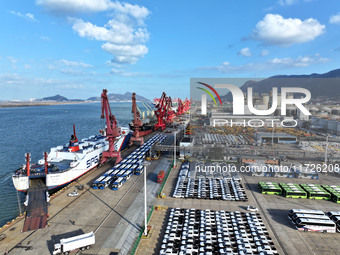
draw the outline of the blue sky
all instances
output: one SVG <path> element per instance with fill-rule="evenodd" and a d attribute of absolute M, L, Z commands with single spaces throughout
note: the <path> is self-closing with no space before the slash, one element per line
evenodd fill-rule
<path fill-rule="evenodd" d="M 124 2 L 108 0 L 13 0 L 1 2 L 0 89 L 0 100 L 19 100 L 49 96 L 60 94 L 69 98 L 86 98 L 100 95 L 102 89 L 106 88 L 113 93 L 135 92 L 151 99 L 160 96 L 163 90 L 172 97 L 188 97 L 190 78 L 197 77 L 266 77 L 278 74 L 299 74 L 322 73 L 339 68 L 340 50 L 340 0 L 265 0 L 261 1 L 245 0 L 213 0 L 167 0 L 157 1 L 145 0 Z"/>

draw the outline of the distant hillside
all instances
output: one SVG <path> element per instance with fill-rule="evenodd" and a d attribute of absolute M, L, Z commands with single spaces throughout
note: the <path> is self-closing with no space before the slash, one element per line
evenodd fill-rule
<path fill-rule="evenodd" d="M 40 99 L 36 99 L 35 101 L 45 101 L 64 102 L 82 102 L 86 100 L 77 99 L 69 99 L 65 97 L 58 94 L 57 95 L 49 97 L 45 97 Z M 108 96 L 110 101 L 131 101 L 132 97 L 132 93 L 130 92 L 126 92 L 125 94 L 121 94 L 109 93 Z M 150 100 L 142 96 L 136 94 L 136 97 L 137 101 L 142 101 L 149 102 Z M 99 101 L 102 99 L 99 97 L 91 97 L 87 99 L 89 101 Z"/>
<path fill-rule="evenodd" d="M 132 93 L 130 92 L 126 92 L 125 94 L 121 94 L 109 93 L 108 96 L 109 100 L 112 101 L 131 101 L 132 99 Z M 136 94 L 136 100 L 139 101 L 143 101 L 147 102 L 150 101 L 150 100 L 142 96 Z M 91 97 L 86 100 L 93 101 L 99 101 L 102 99 L 99 97 Z"/>
<path fill-rule="evenodd" d="M 49 97 L 45 97 L 39 100 L 46 101 L 69 101 L 69 99 L 66 99 L 68 98 L 62 96 L 58 94 L 57 95 Z"/>
<path fill-rule="evenodd" d="M 64 102 L 71 102 L 69 101 L 76 102 L 81 102 L 85 100 L 77 99 L 69 99 L 65 97 L 58 94 L 57 95 L 49 97 L 45 97 L 41 99 L 37 99 L 36 101 L 47 101 Z"/>
<path fill-rule="evenodd" d="M 269 93 L 272 91 L 272 87 L 278 87 L 280 92 L 280 87 L 300 87 L 308 89 L 311 93 L 312 97 L 327 97 L 331 98 L 336 97 L 340 97 L 340 79 L 340 69 L 338 69 L 322 74 L 318 74 L 314 73 L 309 75 L 278 75 L 265 79 L 261 81 L 254 81 L 250 80 L 245 83 L 240 87 L 243 92 L 246 92 L 248 87 L 253 87 L 253 93 Z M 232 101 L 232 96 L 230 92 L 225 95 L 221 96 L 221 99 L 227 101 Z M 334 79 L 322 80 L 327 78 L 332 78 Z"/>

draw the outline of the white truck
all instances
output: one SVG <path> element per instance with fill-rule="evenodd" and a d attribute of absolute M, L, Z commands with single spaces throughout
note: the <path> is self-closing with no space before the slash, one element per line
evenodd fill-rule
<path fill-rule="evenodd" d="M 69 254 L 71 251 L 79 249 L 81 250 L 90 249 L 91 245 L 95 244 L 95 236 L 93 232 L 88 233 L 59 240 L 61 242 L 54 245 L 53 255 L 64 254 Z"/>

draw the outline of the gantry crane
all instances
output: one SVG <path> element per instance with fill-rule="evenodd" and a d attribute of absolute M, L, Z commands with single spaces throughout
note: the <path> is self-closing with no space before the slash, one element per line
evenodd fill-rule
<path fill-rule="evenodd" d="M 171 97 L 167 97 L 166 102 L 166 112 L 165 114 L 166 120 L 165 120 L 167 124 L 170 124 L 173 120 L 174 116 L 175 118 L 175 113 L 172 109 L 172 101 Z"/>
<path fill-rule="evenodd" d="M 154 107 L 156 108 L 155 113 L 158 122 L 155 125 L 155 129 L 159 129 L 164 130 L 166 126 L 164 122 L 164 118 L 166 109 L 166 96 L 165 92 L 163 92 L 161 97 L 156 106 Z"/>
<path fill-rule="evenodd" d="M 130 145 L 132 145 L 134 141 L 135 142 L 140 142 L 140 146 L 144 144 L 144 141 L 143 136 L 144 136 L 152 132 L 153 131 L 152 129 L 148 130 L 145 130 L 141 131 L 141 130 L 143 126 L 143 120 L 140 119 L 140 113 L 137 107 L 136 100 L 136 94 L 134 93 L 132 93 L 132 108 L 133 118 L 132 125 L 129 127 L 133 130 L 133 134 L 130 140 Z"/>
<path fill-rule="evenodd" d="M 180 99 L 178 99 L 177 116 L 178 115 L 182 115 L 184 112 L 184 105 L 182 100 Z"/>
<path fill-rule="evenodd" d="M 108 150 L 103 152 L 103 154 L 101 162 L 102 163 L 106 162 L 109 158 L 116 158 L 116 164 L 120 162 L 122 160 L 120 152 L 115 150 L 115 144 L 116 138 L 120 136 L 121 134 L 121 130 L 117 125 L 117 121 L 115 117 L 111 112 L 111 110 L 107 94 L 107 89 L 103 89 L 103 91 L 101 95 L 101 103 L 102 109 L 101 118 L 105 118 L 106 122 L 106 135 L 107 139 L 109 142 L 109 148 Z"/>
<path fill-rule="evenodd" d="M 187 97 L 184 101 L 184 112 L 185 112 L 189 111 L 191 103 L 190 99 L 189 101 Z"/>

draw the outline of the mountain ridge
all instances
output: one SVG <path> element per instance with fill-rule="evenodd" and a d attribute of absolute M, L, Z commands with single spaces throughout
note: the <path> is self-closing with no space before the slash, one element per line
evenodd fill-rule
<path fill-rule="evenodd" d="M 316 95 L 319 97 L 340 97 L 340 69 L 335 69 L 326 73 L 318 74 L 317 73 L 297 75 L 275 75 L 260 81 L 249 80 L 243 84 L 240 88 L 243 92 L 247 92 L 248 87 L 253 87 L 253 93 L 270 93 L 273 87 L 278 87 L 280 92 L 280 87 L 295 87 L 306 88 L 311 92 L 312 96 Z M 221 100 L 232 101 L 232 95 L 230 91 L 226 94 L 221 96 Z M 330 79 L 325 83 L 320 83 L 321 79 Z"/>
<path fill-rule="evenodd" d="M 39 99 L 34 100 L 37 101 L 46 101 L 65 102 L 70 102 L 70 101 L 74 102 L 93 101 L 101 101 L 101 97 L 91 97 L 85 100 L 79 99 L 69 99 L 65 97 L 58 94 L 57 95 L 48 97 L 46 97 Z M 108 95 L 109 101 L 116 101 L 118 102 L 127 101 L 127 102 L 132 100 L 132 93 L 130 92 L 126 92 L 123 94 L 109 93 Z M 136 100 L 139 101 L 150 102 L 150 100 L 142 96 L 136 94 Z"/>

